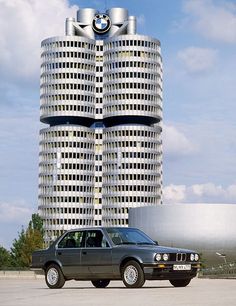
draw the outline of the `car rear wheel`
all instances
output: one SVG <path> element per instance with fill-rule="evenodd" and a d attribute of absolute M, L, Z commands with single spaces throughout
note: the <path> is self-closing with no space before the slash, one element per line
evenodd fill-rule
<path fill-rule="evenodd" d="M 47 269 L 46 268 L 45 279 L 46 283 L 49 288 L 54 289 L 62 288 L 64 286 L 65 280 L 64 276 L 61 270 L 58 265 L 54 264 L 50 264 L 52 265 L 49 265 Z"/>
<path fill-rule="evenodd" d="M 104 288 L 108 286 L 110 282 L 110 280 L 95 280 L 91 281 L 94 287 L 99 288 Z"/>
<path fill-rule="evenodd" d="M 128 262 L 127 262 L 122 269 L 122 279 L 125 286 L 129 288 L 141 288 L 145 282 L 145 279 L 143 270 L 140 265 L 140 264 L 133 260 L 132 260 Z"/>
<path fill-rule="evenodd" d="M 177 280 L 169 280 L 171 284 L 175 287 L 185 287 L 190 283 L 191 279 L 179 279 Z"/>

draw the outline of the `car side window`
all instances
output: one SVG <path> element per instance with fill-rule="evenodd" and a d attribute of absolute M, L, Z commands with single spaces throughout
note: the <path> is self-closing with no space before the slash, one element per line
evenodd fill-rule
<path fill-rule="evenodd" d="M 94 247 L 99 247 L 104 248 L 109 247 L 109 245 L 106 239 L 103 234 L 100 230 L 90 230 L 92 231 L 87 231 L 86 239 L 85 243 L 85 247 L 89 248 Z"/>
<path fill-rule="evenodd" d="M 76 231 L 74 232 L 70 232 L 59 242 L 58 247 L 59 248 L 79 248 L 83 247 L 83 239 L 84 231 Z"/>

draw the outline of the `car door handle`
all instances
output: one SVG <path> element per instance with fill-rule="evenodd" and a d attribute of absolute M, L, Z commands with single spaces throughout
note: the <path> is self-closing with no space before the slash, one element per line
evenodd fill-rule
<path fill-rule="evenodd" d="M 58 255 L 62 255 L 62 253 L 61 252 L 57 252 Z"/>
<path fill-rule="evenodd" d="M 85 255 L 88 253 L 86 251 L 82 251 L 82 254 Z"/>

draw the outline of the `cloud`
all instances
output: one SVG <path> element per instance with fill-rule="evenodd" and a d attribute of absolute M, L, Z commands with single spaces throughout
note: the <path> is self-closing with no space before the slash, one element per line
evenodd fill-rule
<path fill-rule="evenodd" d="M 190 141 L 183 132 L 179 131 L 175 126 L 171 125 L 163 125 L 163 136 L 162 134 L 163 140 L 163 149 L 165 156 L 176 157 L 190 155 L 197 151 L 197 146 Z"/>
<path fill-rule="evenodd" d="M 216 1 L 208 0 L 188 0 L 184 2 L 184 11 L 189 14 L 191 18 L 189 18 L 190 22 L 195 30 L 201 35 L 206 38 L 214 41 L 226 43 L 236 43 L 236 7 L 235 3 L 228 1 L 221 1 L 220 4 L 216 4 Z"/>
<path fill-rule="evenodd" d="M 181 60 L 184 65 L 185 69 L 190 73 L 205 73 L 209 71 L 214 67 L 217 60 L 217 50 L 206 48 L 193 47 L 189 47 L 187 48 L 182 50 L 178 52 L 177 57 Z"/>
<path fill-rule="evenodd" d="M 10 202 L 0 202 L 0 222 L 3 223 L 16 223 L 22 225 L 28 222 L 32 213 L 33 212 L 31 208 L 27 207 L 26 203 L 25 202 L 21 200 L 22 201 L 8 203 Z"/>
<path fill-rule="evenodd" d="M 190 187 L 188 192 L 193 195 L 200 198 L 205 197 L 224 197 L 225 195 L 225 191 L 221 185 L 217 186 L 212 183 L 209 183 L 205 184 L 197 184 L 193 185 Z"/>
<path fill-rule="evenodd" d="M 77 8 L 76 6 L 70 7 L 68 0 L 52 0 L 48 1 L 44 0 L 41 1 L 37 0 L 0 0 L 1 7 L 0 14 L 0 67 L 1 79 L 8 80 L 26 81 L 27 82 L 38 79 L 40 63 L 40 41 L 48 37 L 53 36 L 64 35 L 64 26 L 65 18 L 70 16 L 74 17 Z"/>
<path fill-rule="evenodd" d="M 163 188 L 163 194 L 164 204 L 169 203 L 170 203 L 177 202 L 175 203 L 183 202 L 185 199 L 186 190 L 186 186 L 184 185 L 174 185 L 172 184 Z"/>
<path fill-rule="evenodd" d="M 18 237 L 18 233 L 21 231 L 22 227 L 26 228 L 31 218 L 32 213 L 34 212 L 32 208 L 31 209 L 25 200 L 18 200 L 16 201 L 0 201 L 0 245 L 1 245 L 10 250 L 13 240 Z"/>
<path fill-rule="evenodd" d="M 221 185 L 216 185 L 213 183 L 206 183 L 204 184 L 194 184 L 190 186 L 182 185 L 176 185 L 172 184 L 167 186 L 163 188 L 163 201 L 165 204 L 186 203 L 216 203 L 236 203 L 236 185 L 231 185 L 225 188 Z"/>

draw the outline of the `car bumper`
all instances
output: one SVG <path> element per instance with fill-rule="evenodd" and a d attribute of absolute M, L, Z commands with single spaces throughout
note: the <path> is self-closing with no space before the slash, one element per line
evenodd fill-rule
<path fill-rule="evenodd" d="M 192 278 L 196 276 L 200 268 L 200 264 L 198 263 L 191 264 L 191 270 L 185 270 L 175 271 L 173 267 L 174 267 L 175 262 L 174 264 L 164 264 L 148 265 L 143 267 L 144 271 L 145 277 L 148 280 L 164 280 L 177 279 L 181 279 Z"/>

